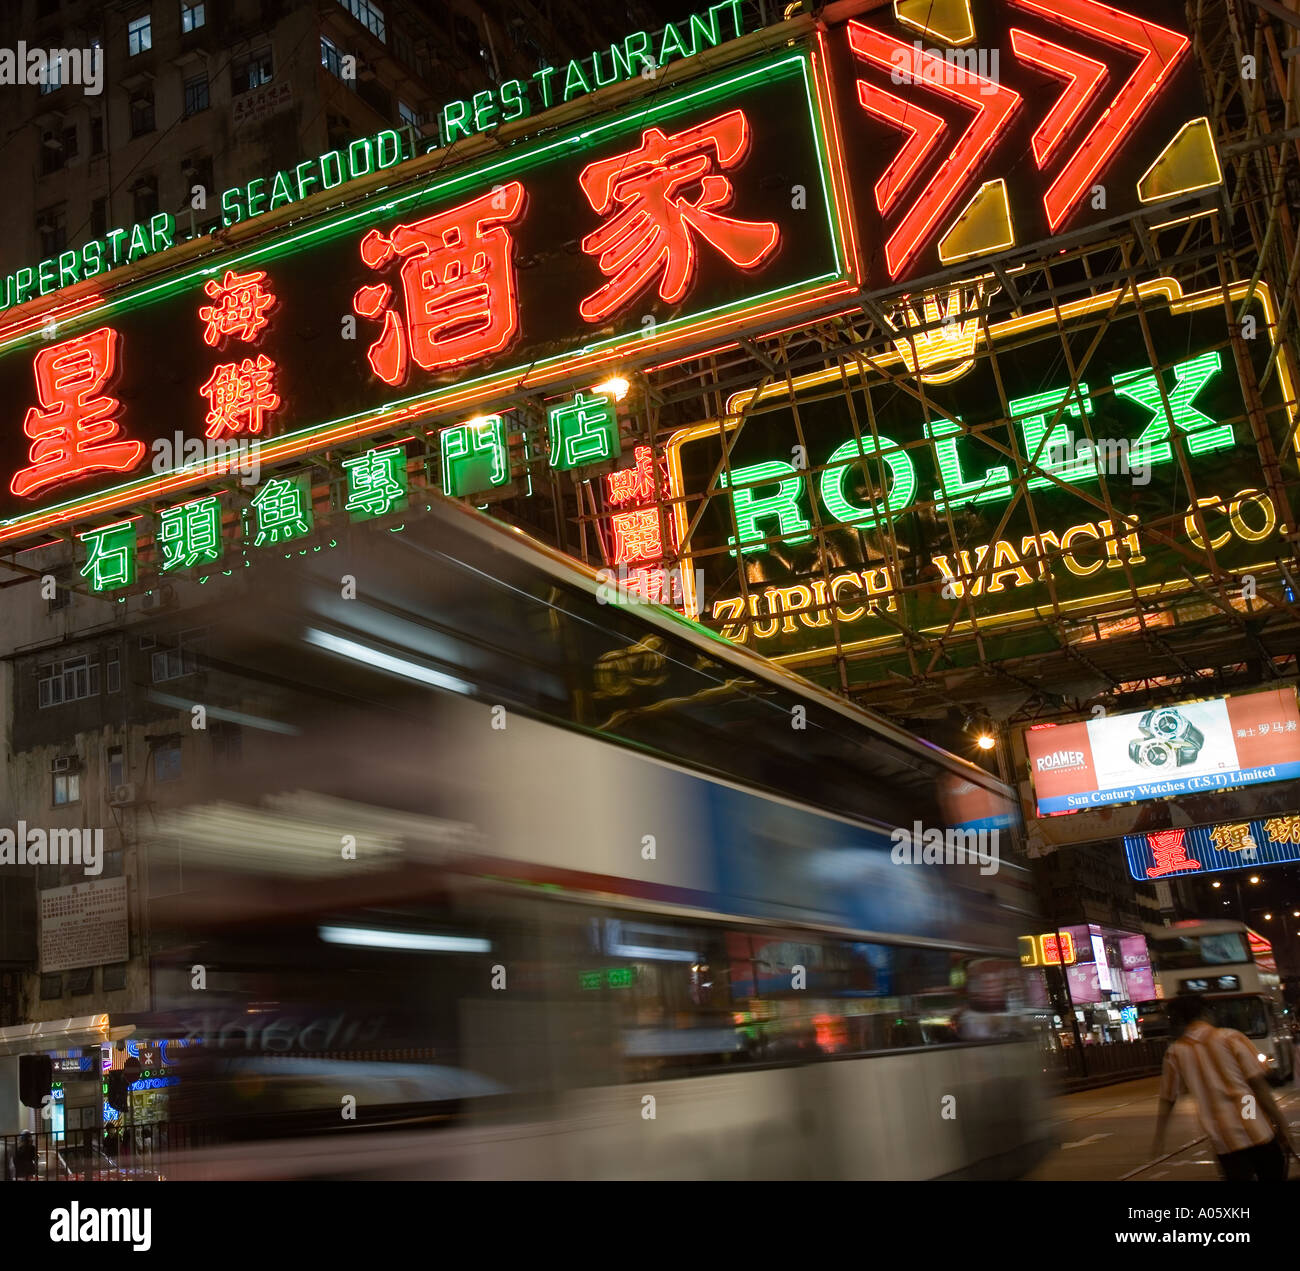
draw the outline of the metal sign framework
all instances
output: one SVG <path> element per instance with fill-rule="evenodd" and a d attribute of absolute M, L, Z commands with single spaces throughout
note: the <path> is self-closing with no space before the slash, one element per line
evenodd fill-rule
<path fill-rule="evenodd" d="M 1055 649 L 1026 656 L 1005 633 L 982 622 L 978 603 L 958 605 L 947 631 L 918 630 L 899 623 L 894 649 L 904 650 L 907 669 L 880 671 L 881 651 L 855 648 L 831 607 L 829 650 L 798 662 L 798 670 L 883 707 L 912 717 L 1008 698 L 1023 715 L 1060 709 L 1062 683 L 1077 702 L 1140 681 L 1169 681 L 1182 692 L 1222 686 L 1237 666 L 1249 664 L 1256 679 L 1290 671 L 1300 632 L 1294 601 L 1296 443 L 1272 449 L 1266 395 L 1282 383 L 1286 356 L 1296 366 L 1300 261 L 1296 222 L 1300 103 L 1297 69 L 1300 22 L 1290 11 L 1233 2 L 1189 7 L 1188 17 L 1225 179 L 1219 203 L 1182 222 L 1153 227 L 1139 213 L 1128 223 L 1075 232 L 1054 240 L 1051 256 L 1003 254 L 990 266 L 966 259 L 930 278 L 928 291 L 907 297 L 921 318 L 908 323 L 911 336 L 922 341 L 945 328 L 943 305 L 953 286 L 987 274 L 993 282 L 960 316 L 983 330 L 1047 306 L 1057 311 L 1110 292 L 1140 298 L 1142 283 L 1174 277 L 1185 293 L 1221 290 L 1225 314 L 1223 346 L 1242 382 L 1249 427 L 1275 508 L 1285 509 L 1285 548 L 1249 599 L 1242 599 L 1240 579 L 1217 565 L 1213 553 L 1179 541 L 1182 522 L 1149 527 L 1178 546 L 1187 575 L 1153 599 L 1132 586 L 1100 612 L 1081 616 L 1049 603 L 1028 624 L 1053 635 Z M 758 339 L 734 339 L 709 355 L 660 366 L 637 379 L 636 392 L 620 412 L 626 454 L 640 443 L 662 458 L 670 436 L 686 425 L 724 416 L 734 396 L 789 389 L 797 377 L 830 368 L 874 366 L 929 410 L 925 385 L 904 370 L 884 368 L 898 341 L 896 303 L 907 289 L 905 281 L 893 291 L 848 297 L 857 308 Z M 596 567 L 610 563 L 609 506 L 603 496 L 604 478 L 560 474 L 538 462 L 529 473 L 530 498 L 501 502 L 496 510 Z M 1274 352 L 1261 372 L 1253 365 L 1239 321 L 1265 292 L 1263 280 L 1271 282 Z M 661 485 L 656 503 L 662 543 L 689 545 L 693 513 L 691 491 L 674 500 Z M 1073 393 L 1087 372 L 1086 359 L 1072 360 L 1063 330 L 1061 355 Z M 544 402 L 519 401 L 520 421 L 544 418 Z M 995 368 L 999 351 L 985 338 L 972 355 Z M 339 480 L 342 453 L 321 456 L 320 468 Z M 826 17 L 842 16 L 880 5 L 833 4 Z M 1043 468 L 1032 464 L 1015 475 L 1018 491 Z M 14 553 L 5 562 L 20 574 L 39 573 Z M 425 429 L 407 424 L 405 435 L 427 445 Z M 1255 79 L 1240 74 L 1246 55 L 1254 58 Z M 1085 501 L 1097 496 L 1055 479 Z"/>
<path fill-rule="evenodd" d="M 1155 594 L 1145 594 L 1131 580 L 1099 611 L 1072 613 L 1050 600 L 1024 619 L 1024 628 L 1051 633 L 1053 648 L 1025 655 L 1006 629 L 982 622 L 979 603 L 968 594 L 945 631 L 911 629 L 882 607 L 876 615 L 895 628 L 893 639 L 862 649 L 831 605 L 820 606 L 830 625 L 817 634 L 821 652 L 787 657 L 801 672 L 896 714 L 912 718 L 1002 703 L 1004 717 L 1033 718 L 1131 689 L 1203 694 L 1245 676 L 1258 680 L 1295 674 L 1300 622 L 1296 607 L 1296 388 L 1287 371 L 1300 363 L 1300 244 L 1296 223 L 1300 119 L 1300 19 L 1285 11 L 1235 4 L 1190 6 L 1189 17 L 1225 178 L 1220 204 L 1183 221 L 1153 227 L 1138 219 L 1043 258 L 948 270 L 923 294 L 912 294 L 911 336 L 923 342 L 952 329 L 946 307 L 953 288 L 984 272 L 990 283 L 960 314 L 986 337 L 990 327 L 1047 307 L 1063 315 L 1070 306 L 1110 293 L 1137 303 L 1155 278 L 1176 278 L 1184 293 L 1217 291 L 1223 297 L 1223 350 L 1241 383 L 1245 411 L 1236 435 L 1250 437 L 1279 522 L 1275 559 L 1264 560 L 1243 593 L 1243 576 L 1219 565 L 1199 518 L 1201 544 L 1190 540 L 1180 516 L 1142 526 L 1169 543 L 1181 567 Z M 855 373 L 864 365 L 940 417 L 920 380 L 896 363 L 897 309 L 860 294 L 858 311 L 657 371 L 648 378 L 641 423 L 643 442 L 661 456 L 683 426 L 729 417 L 728 445 L 733 447 L 749 416 L 745 403 L 771 392 L 790 396 L 797 378 L 829 370 L 839 381 L 821 391 L 842 396 L 846 421 Z M 608 508 L 592 482 L 579 490 L 580 507 L 570 547 L 596 566 L 610 564 Z M 660 482 L 662 540 L 688 550 L 702 510 L 702 490 L 675 492 Z M 1070 328 L 1058 330 L 1071 396 L 1087 376 L 1087 358 L 1072 357 Z M 1054 482 L 1085 502 L 1109 506 L 1105 480 L 1091 490 L 1053 476 Z M 1044 469 L 1032 461 L 1015 467 L 1013 503 Z M 1266 296 L 1272 331 L 1260 333 L 1242 320 Z M 983 337 L 971 355 L 996 371 L 1000 349 Z M 1274 342 L 1261 370 L 1247 340 L 1262 335 Z M 830 578 L 823 527 L 815 526 L 820 576 Z M 1121 310 L 1118 303 L 1094 317 L 1098 340 Z M 1155 367 L 1168 366 L 1145 333 L 1146 354 Z M 1183 464 L 1190 504 L 1204 496 Z M 907 670 L 879 666 L 902 649 Z M 747 607 L 735 621 L 749 629 L 757 620 Z M 734 579 L 742 595 L 750 587 L 743 566 Z M 1254 79 L 1240 74 L 1248 54 L 1258 72 Z M 699 605 L 706 621 L 711 595 Z"/>

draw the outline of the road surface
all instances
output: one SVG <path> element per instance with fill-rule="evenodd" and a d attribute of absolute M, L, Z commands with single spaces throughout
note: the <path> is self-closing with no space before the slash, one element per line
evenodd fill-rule
<path fill-rule="evenodd" d="M 1031 1180 L 1108 1180 L 1155 1181 L 1213 1180 L 1219 1177 L 1214 1151 L 1199 1126 L 1191 1098 L 1181 1098 L 1169 1123 L 1164 1155 L 1156 1159 L 1150 1150 L 1155 1126 L 1159 1077 L 1151 1077 L 1057 1097 L 1053 1101 L 1053 1135 L 1058 1146 L 1026 1177 Z M 1293 1143 L 1300 1144 L 1300 1090 L 1294 1082 L 1274 1090 L 1274 1096 L 1289 1125 Z M 1293 1162 L 1290 1177 L 1295 1178 L 1299 1169 Z"/>

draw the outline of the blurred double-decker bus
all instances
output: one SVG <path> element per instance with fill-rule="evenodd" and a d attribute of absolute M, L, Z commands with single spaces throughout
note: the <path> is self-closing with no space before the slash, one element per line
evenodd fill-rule
<path fill-rule="evenodd" d="M 209 776 L 198 795 L 154 811 L 147 827 L 154 1006 L 139 1030 L 185 1040 L 169 1115 L 204 1132 L 171 1140 L 206 1144 L 169 1163 L 168 1177 L 792 1177 L 914 1178 L 1017 1175 L 1044 1149 L 1046 1117 L 1015 937 L 1035 920 L 1027 874 L 1010 847 L 1013 793 L 988 774 L 666 610 L 627 598 L 575 563 L 462 506 L 440 503 L 411 524 L 357 526 L 334 546 L 214 586 L 206 633 L 193 684 L 214 740 Z M 927 832 L 945 845 L 979 842 L 984 855 L 920 851 Z"/>

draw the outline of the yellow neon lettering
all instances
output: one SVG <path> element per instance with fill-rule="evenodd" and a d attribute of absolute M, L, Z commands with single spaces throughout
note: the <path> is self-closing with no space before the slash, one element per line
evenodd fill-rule
<path fill-rule="evenodd" d="M 748 599 L 750 613 L 753 620 L 750 628 L 756 639 L 765 639 L 777 634 L 780 624 L 776 618 L 764 623 L 758 621 L 760 597 L 751 594 Z"/>
<path fill-rule="evenodd" d="M 737 618 L 744 610 L 744 601 L 742 596 L 736 596 L 715 601 L 712 608 L 712 615 L 715 620 L 721 617 L 730 618 Z M 724 624 L 720 632 L 721 636 L 725 639 L 736 641 L 742 640 L 743 635 L 743 624 L 736 622 Z"/>
<path fill-rule="evenodd" d="M 1205 550 L 1205 542 L 1196 523 L 1198 509 L 1212 506 L 1222 513 L 1226 510 L 1220 497 L 1216 496 L 1199 498 L 1194 505 L 1189 506 L 1185 519 L 1185 529 L 1188 536 L 1200 549 Z M 1218 539 L 1211 538 L 1211 548 L 1216 551 L 1229 541 L 1231 534 L 1226 530 Z"/>
<path fill-rule="evenodd" d="M 843 622 L 854 622 L 863 616 L 866 611 L 865 606 L 860 606 L 850 612 L 846 612 L 843 607 L 838 605 L 840 594 L 840 584 L 849 583 L 855 586 L 860 586 L 861 581 L 857 573 L 852 571 L 847 573 L 837 575 L 831 580 L 830 589 L 832 599 L 837 602 L 835 610 L 836 616 Z"/>
<path fill-rule="evenodd" d="M 1230 523 L 1237 534 L 1244 539 L 1251 542 L 1262 541 L 1271 535 L 1276 525 L 1276 511 L 1272 500 L 1266 493 L 1252 489 L 1239 491 L 1232 501 L 1229 510 Z M 1265 515 L 1265 522 L 1262 529 L 1257 530 L 1250 527 L 1242 514 L 1242 505 L 1246 503 L 1258 504 L 1263 510 Z"/>
<path fill-rule="evenodd" d="M 994 548 L 993 569 L 989 579 L 988 593 L 1002 592 L 1006 587 L 1000 580 L 1005 577 L 1013 578 L 1017 587 L 1033 585 L 1033 579 L 1021 563 L 1012 544 L 1003 540 L 998 540 Z"/>
<path fill-rule="evenodd" d="M 1080 565 L 1075 558 L 1071 550 L 1074 539 L 1089 537 L 1095 540 L 1100 538 L 1098 527 L 1089 521 L 1069 528 L 1060 538 L 1060 546 L 1062 550 L 1062 561 L 1071 572 L 1078 576 L 1088 576 L 1100 569 L 1105 562 L 1100 558 L 1087 567 Z"/>

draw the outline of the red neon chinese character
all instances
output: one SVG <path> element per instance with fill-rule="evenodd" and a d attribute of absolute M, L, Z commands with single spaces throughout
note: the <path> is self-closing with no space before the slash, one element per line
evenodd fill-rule
<path fill-rule="evenodd" d="M 94 471 L 123 472 L 135 467 L 145 455 L 145 444 L 136 440 L 114 440 L 121 435 L 118 421 L 111 417 L 120 406 L 119 400 L 100 392 L 111 380 L 116 369 L 119 336 L 114 329 L 106 327 L 41 350 L 32 361 L 40 406 L 27 409 L 23 429 L 34 441 L 29 451 L 30 466 L 15 473 L 9 487 L 15 495 L 23 496 Z"/>
<path fill-rule="evenodd" d="M 628 563 L 640 560 L 654 560 L 663 557 L 663 550 L 658 507 L 651 507 L 646 509 L 615 514 L 611 519 L 615 535 L 614 554 L 616 563 Z"/>
<path fill-rule="evenodd" d="M 648 500 L 656 496 L 655 477 L 651 449 L 647 446 L 636 446 L 634 450 L 635 467 L 622 469 L 607 474 L 606 479 L 608 503 L 616 506 Z"/>
<path fill-rule="evenodd" d="M 1182 871 L 1202 868 L 1201 863 L 1188 857 L 1185 842 L 1186 829 L 1170 829 L 1148 833 L 1147 840 L 1153 854 L 1154 865 L 1146 870 L 1147 877 L 1154 878 Z"/>
<path fill-rule="evenodd" d="M 611 280 L 582 302 L 579 310 L 586 321 L 599 321 L 629 301 L 659 276 L 659 296 L 672 304 L 684 296 L 694 277 L 698 255 L 694 237 L 696 233 L 737 266 L 751 269 L 770 255 L 779 241 L 779 228 L 774 222 L 745 222 L 721 215 L 716 209 L 730 205 L 735 193 L 730 179 L 710 169 L 735 167 L 750 149 L 750 129 L 745 113 L 736 110 L 672 136 L 653 126 L 642 134 L 641 148 L 590 164 L 580 175 L 580 185 L 594 210 L 604 216 L 617 209 L 611 220 L 582 240 L 583 251 L 599 257 L 600 270 Z M 687 191 L 699 187 L 695 199 L 687 197 Z"/>
<path fill-rule="evenodd" d="M 223 337 L 232 336 L 249 343 L 269 323 L 265 313 L 275 304 L 275 296 L 261 286 L 266 276 L 262 270 L 240 275 L 228 269 L 221 282 L 211 279 L 204 284 L 204 291 L 218 303 L 200 307 L 198 315 L 206 324 L 203 336 L 206 345 L 216 346 Z"/>
<path fill-rule="evenodd" d="M 256 359 L 246 358 L 239 363 L 226 363 L 217 366 L 199 392 L 209 399 L 209 410 L 205 418 L 207 438 L 216 438 L 226 434 L 233 435 L 241 432 L 258 433 L 262 431 L 263 415 L 278 408 L 282 401 L 273 389 L 274 362 L 260 353 Z"/>
<path fill-rule="evenodd" d="M 353 307 L 360 316 L 383 319 L 383 330 L 368 352 L 368 360 L 378 377 L 393 386 L 405 380 L 409 358 L 425 370 L 451 367 L 498 352 L 508 345 L 518 326 L 512 234 L 503 226 L 519 218 L 525 203 L 524 186 L 516 180 L 472 201 L 411 224 L 396 226 L 388 236 L 372 229 L 360 242 L 363 263 L 379 270 L 398 257 L 405 258 L 400 270 L 405 321 L 389 306 L 393 290 L 384 282 L 361 287 L 354 296 Z"/>

